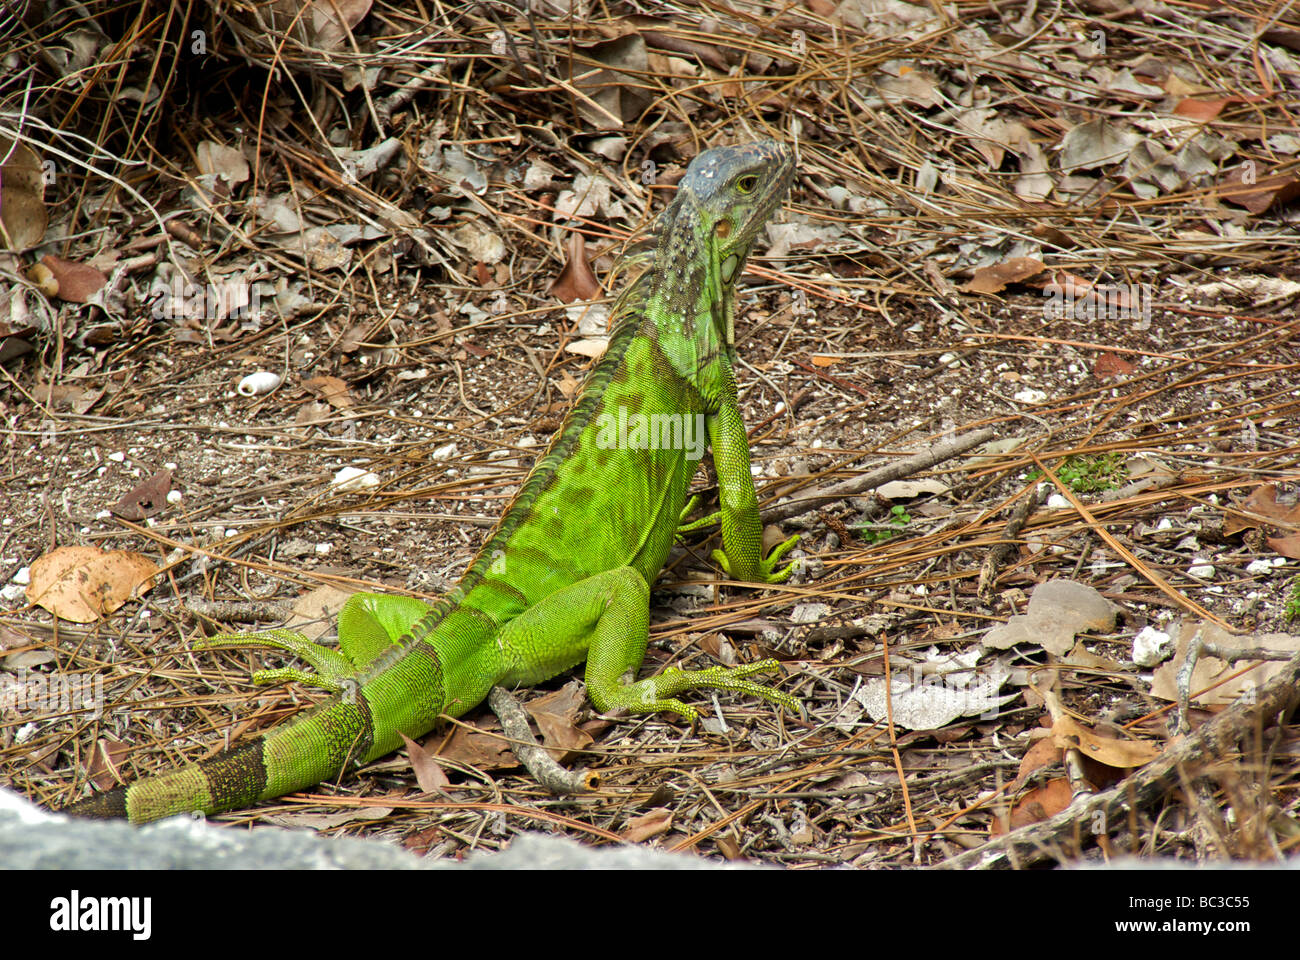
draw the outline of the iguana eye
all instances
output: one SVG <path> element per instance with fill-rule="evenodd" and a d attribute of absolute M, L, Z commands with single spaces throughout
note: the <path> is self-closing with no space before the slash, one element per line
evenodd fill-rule
<path fill-rule="evenodd" d="M 737 188 L 741 193 L 746 194 L 751 193 L 756 187 L 758 183 L 758 175 L 750 174 L 739 179 L 736 184 Z"/>

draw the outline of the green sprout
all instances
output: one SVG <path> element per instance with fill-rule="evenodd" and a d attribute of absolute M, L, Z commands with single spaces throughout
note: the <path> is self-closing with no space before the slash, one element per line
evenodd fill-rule
<path fill-rule="evenodd" d="M 1117 452 L 1092 456 L 1077 455 L 1067 458 L 1056 470 L 1057 477 L 1075 493 L 1092 493 L 1118 488 L 1128 475 L 1123 452 Z M 1042 476 L 1041 471 L 1034 471 L 1029 479 L 1037 479 Z"/>
<path fill-rule="evenodd" d="M 894 505 L 890 510 L 890 515 L 887 521 L 879 524 L 865 523 L 855 525 L 851 528 L 866 541 L 873 544 L 881 543 L 900 533 L 902 528 L 913 519 L 902 505 Z"/>

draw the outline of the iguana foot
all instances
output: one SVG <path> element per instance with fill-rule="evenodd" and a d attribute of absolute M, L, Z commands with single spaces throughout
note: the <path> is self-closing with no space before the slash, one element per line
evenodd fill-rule
<path fill-rule="evenodd" d="M 803 714 L 802 705 L 797 699 L 776 689 L 752 682 L 745 678 L 758 673 L 778 671 L 780 667 L 776 659 L 767 659 L 731 668 L 721 666 L 689 671 L 670 666 L 661 674 L 629 685 L 622 699 L 637 704 L 628 708 L 637 713 L 668 711 L 675 712 L 687 721 L 696 722 L 700 712 L 694 707 L 676 699 L 673 695 L 687 690 L 700 689 L 715 689 L 732 691 L 751 695 L 779 705 L 793 713 Z"/>
<path fill-rule="evenodd" d="M 685 518 L 695 509 L 700 499 L 699 495 L 692 495 L 681 511 L 675 532 L 675 536 L 679 537 L 683 534 L 688 533 L 711 526 L 720 524 L 721 512 L 716 511 L 694 521 L 686 522 Z"/>
<path fill-rule="evenodd" d="M 788 579 L 800 563 L 796 559 L 781 569 L 777 569 L 780 559 L 799 542 L 800 535 L 796 534 L 771 550 L 767 557 L 759 559 L 757 574 L 754 578 L 755 582 L 768 583 L 781 583 Z M 733 571 L 727 556 L 723 550 L 713 550 L 712 557 L 728 575 L 736 579 L 746 579 Z"/>

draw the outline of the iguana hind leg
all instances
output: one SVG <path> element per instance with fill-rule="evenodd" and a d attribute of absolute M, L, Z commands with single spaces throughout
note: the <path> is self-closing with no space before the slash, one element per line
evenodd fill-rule
<path fill-rule="evenodd" d="M 648 640 L 649 589 L 639 572 L 629 566 L 597 574 L 550 594 L 501 629 L 499 640 L 503 657 L 517 665 L 502 678 L 501 683 L 535 683 L 568 668 L 587 654 L 585 677 L 589 699 L 602 713 L 622 709 L 637 715 L 671 710 L 691 722 L 698 718 L 698 711 L 674 696 L 684 691 L 704 688 L 730 690 L 762 698 L 796 712 L 801 708 L 796 698 L 746 679 L 756 673 L 778 670 L 778 662 L 769 659 L 734 668 L 714 667 L 697 671 L 669 670 L 660 675 L 633 682 L 624 682 L 624 677 L 635 674 L 642 664 Z"/>

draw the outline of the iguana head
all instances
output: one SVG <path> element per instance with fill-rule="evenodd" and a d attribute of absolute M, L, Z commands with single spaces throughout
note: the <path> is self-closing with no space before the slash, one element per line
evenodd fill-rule
<path fill-rule="evenodd" d="M 772 139 L 754 143 L 709 149 L 695 157 L 678 185 L 677 195 L 662 216 L 654 262 L 655 292 L 660 303 L 674 313 L 688 313 L 706 303 L 718 309 L 727 300 L 760 231 L 788 192 L 794 176 L 794 152 L 787 146 Z M 726 342 L 732 343 L 732 331 L 726 329 Z"/>

